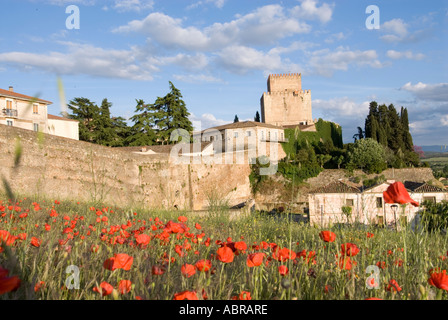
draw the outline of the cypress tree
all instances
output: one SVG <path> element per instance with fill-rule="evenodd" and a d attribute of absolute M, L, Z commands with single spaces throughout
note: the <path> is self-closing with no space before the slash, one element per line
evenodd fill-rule
<path fill-rule="evenodd" d="M 260 115 L 258 111 L 257 111 L 255 116 L 254 119 L 255 122 L 260 122 Z"/>
<path fill-rule="evenodd" d="M 401 121 L 403 129 L 403 138 L 405 149 L 408 151 L 413 151 L 413 142 L 412 137 L 409 130 L 409 124 L 407 108 L 405 108 L 401 107 Z"/>
<path fill-rule="evenodd" d="M 403 137 L 403 129 L 401 121 L 399 116 L 393 104 L 388 105 L 388 117 L 390 121 L 390 127 L 391 131 L 388 137 L 388 145 L 395 153 L 400 149 L 401 151 L 405 150 L 404 146 Z"/>
<path fill-rule="evenodd" d="M 239 120 L 239 119 L 237 115 L 236 114 L 233 122 L 235 123 L 240 121 Z"/>

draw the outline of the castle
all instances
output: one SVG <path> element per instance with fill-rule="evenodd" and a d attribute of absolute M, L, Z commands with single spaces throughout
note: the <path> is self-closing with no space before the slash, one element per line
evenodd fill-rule
<path fill-rule="evenodd" d="M 312 116 L 311 95 L 311 90 L 302 90 L 301 83 L 301 74 L 295 73 L 290 74 L 270 74 L 267 80 L 267 92 L 264 92 L 260 100 L 262 122 L 268 124 L 285 127 L 297 126 L 298 125 L 315 127 Z"/>

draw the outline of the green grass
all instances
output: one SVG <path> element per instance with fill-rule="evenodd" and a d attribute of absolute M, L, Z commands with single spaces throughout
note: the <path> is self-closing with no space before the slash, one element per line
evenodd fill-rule
<path fill-rule="evenodd" d="M 9 276 L 18 276 L 21 280 L 21 286 L 15 291 L 0 295 L 0 299 L 89 300 L 131 299 L 172 300 L 175 293 L 187 290 L 195 291 L 201 300 L 203 290 L 210 300 L 228 300 L 244 291 L 249 291 L 253 300 L 291 299 L 308 300 L 359 300 L 374 296 L 383 299 L 405 300 L 412 299 L 435 299 L 437 289 L 428 284 L 428 272 L 431 268 L 440 267 L 446 269 L 448 260 L 440 259 L 447 254 L 447 238 L 436 233 L 414 233 L 410 229 L 398 232 L 372 227 L 365 230 L 347 226 L 328 228 L 336 233 L 336 242 L 326 243 L 319 238 L 319 229 L 276 216 L 255 213 L 233 220 L 228 218 L 228 211 L 222 209 L 209 215 L 201 215 L 180 211 L 158 211 L 128 208 L 112 208 L 97 205 L 93 211 L 91 204 L 65 200 L 58 204 L 51 200 L 39 200 L 41 210 L 35 211 L 32 199 L 22 199 L 16 202 L 17 210 L 3 197 L 3 211 L 0 206 L 0 230 L 6 230 L 16 236 L 22 233 L 27 233 L 26 240 L 17 239 L 13 246 L 2 245 L 4 249 L 0 256 L 0 266 L 9 270 Z M 216 259 L 219 241 L 244 241 L 248 248 L 245 252 L 239 252 L 231 263 L 224 263 Z M 356 263 L 350 271 L 338 268 L 335 255 L 341 255 L 341 245 L 348 242 L 356 244 L 361 250 L 353 259 Z M 271 247 L 275 244 L 298 253 L 303 250 L 315 251 L 315 260 L 308 263 L 301 258 L 279 261 L 275 259 Z M 122 295 L 117 292 L 103 297 L 92 289 L 105 280 L 117 289 L 119 280 L 132 280 L 132 290 Z M 112 271 L 103 268 L 104 261 L 118 253 L 126 253 L 134 258 L 130 271 L 119 269 Z M 188 233 L 169 235 L 166 242 L 158 238 L 167 222 L 171 220 L 177 223 L 180 216 L 187 216 Z M 181 274 L 181 266 L 186 263 L 194 265 L 199 259 L 210 259 L 212 266 L 211 272 L 198 272 L 188 279 Z M 379 272 L 380 287 L 376 289 L 366 289 L 367 268 L 383 260 L 387 266 Z M 65 271 L 71 265 L 79 267 L 80 289 L 64 289 L 65 281 L 71 276 Z M 249 268 L 246 264 L 248 253 L 261 252 L 266 254 L 265 263 L 258 267 Z M 137 232 L 151 235 L 151 243 L 145 248 L 133 246 Z M 403 290 L 397 294 L 387 291 L 385 287 L 390 279 L 395 279 Z M 166 272 L 162 275 L 151 274 L 152 266 L 165 266 Z M 97 222 L 97 210 L 104 211 L 101 216 L 108 216 L 108 223 Z M 289 273 L 282 277 L 277 270 L 280 265 L 288 266 Z M 29 243 L 33 236 L 42 240 L 40 247 L 34 247 Z M 72 239 L 68 239 L 64 229 L 73 224 Z M 252 245 L 260 245 L 263 240 L 271 246 L 267 248 L 252 249 Z M 41 281 L 45 282 L 44 289 L 34 292 L 34 285 Z M 113 243 L 110 239 L 120 235 L 126 241 Z M 176 246 L 184 247 L 185 256 L 180 256 L 176 251 Z M 99 245 L 98 252 L 91 252 L 91 245 Z M 374 233 L 374 238 L 366 238 L 366 231 Z M 28 217 L 18 217 L 29 208 Z M 400 258 L 404 263 L 400 266 L 393 265 Z M 50 217 L 52 209 L 58 213 L 57 217 Z M 126 224 L 132 224 L 125 231 L 120 227 Z M 44 229 L 45 224 L 52 226 L 50 232 Z M 202 226 L 201 231 L 195 228 L 196 222 Z M 116 226 L 118 230 L 111 233 L 111 226 Z M 202 240 L 192 241 L 203 233 Z M 443 292 L 442 298 L 447 300 L 447 294 Z M 326 292 L 325 286 L 332 287 Z"/>

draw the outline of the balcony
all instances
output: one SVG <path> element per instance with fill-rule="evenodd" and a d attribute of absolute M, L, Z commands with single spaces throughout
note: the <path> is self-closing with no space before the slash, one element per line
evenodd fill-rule
<path fill-rule="evenodd" d="M 11 117 L 16 118 L 18 117 L 18 111 L 14 109 L 2 109 L 2 114 L 7 117 Z"/>

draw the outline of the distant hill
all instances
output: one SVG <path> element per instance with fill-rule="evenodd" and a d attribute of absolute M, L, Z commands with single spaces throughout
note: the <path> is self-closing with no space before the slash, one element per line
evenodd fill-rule
<path fill-rule="evenodd" d="M 440 152 L 444 153 L 448 152 L 448 145 L 433 145 L 429 146 L 421 146 L 423 151 L 426 152 Z"/>

